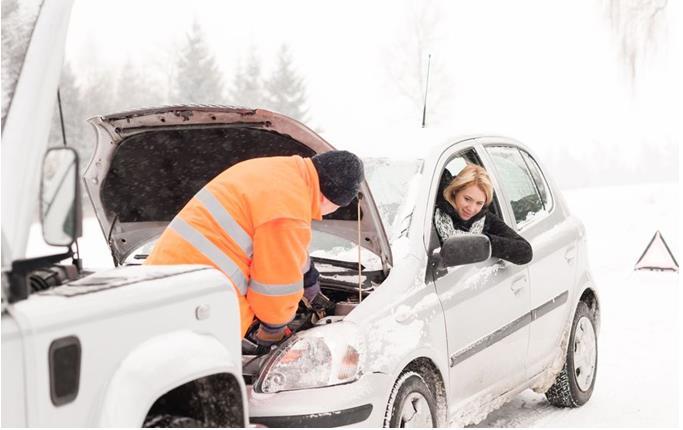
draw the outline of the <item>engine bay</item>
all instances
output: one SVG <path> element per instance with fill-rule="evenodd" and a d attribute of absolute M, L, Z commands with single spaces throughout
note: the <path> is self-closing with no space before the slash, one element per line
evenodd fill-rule
<path fill-rule="evenodd" d="M 365 266 L 360 265 L 360 277 L 358 263 L 342 261 L 317 257 L 311 257 L 320 275 L 319 280 L 322 293 L 332 302 L 333 306 L 316 312 L 303 297 L 299 303 L 296 315 L 288 325 L 293 335 L 298 332 L 305 331 L 318 325 L 335 323 L 344 319 L 359 303 L 359 296 L 361 301 L 372 293 L 384 280 L 386 276 L 382 270 L 367 270 Z M 257 345 L 245 337 L 242 341 L 243 367 L 243 375 L 247 384 L 251 384 L 257 378 L 262 366 L 270 354 L 257 355 Z"/>

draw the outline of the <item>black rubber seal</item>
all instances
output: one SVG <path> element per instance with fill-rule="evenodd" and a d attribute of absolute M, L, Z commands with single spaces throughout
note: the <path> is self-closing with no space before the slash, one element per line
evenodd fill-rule
<path fill-rule="evenodd" d="M 250 423 L 259 424 L 269 427 L 283 428 L 286 427 L 297 427 L 310 428 L 314 427 L 323 428 L 335 427 L 349 425 L 364 421 L 370 416 L 373 408 L 371 404 L 365 405 L 348 409 L 328 412 L 300 415 L 269 417 L 250 417 Z"/>

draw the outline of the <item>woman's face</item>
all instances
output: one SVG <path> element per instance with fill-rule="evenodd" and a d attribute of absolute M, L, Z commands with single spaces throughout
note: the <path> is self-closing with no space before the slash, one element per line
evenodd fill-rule
<path fill-rule="evenodd" d="M 486 195 L 478 186 L 473 184 L 459 191 L 455 196 L 455 205 L 454 207 L 459 216 L 462 220 L 466 221 L 479 213 L 485 204 L 486 199 Z"/>

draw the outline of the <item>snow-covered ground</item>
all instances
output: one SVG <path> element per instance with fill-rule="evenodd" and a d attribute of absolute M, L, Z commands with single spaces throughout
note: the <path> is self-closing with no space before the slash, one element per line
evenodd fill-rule
<path fill-rule="evenodd" d="M 583 220 L 587 230 L 590 260 L 594 277 L 600 291 L 602 328 L 599 337 L 599 361 L 595 390 L 589 403 L 578 409 L 558 409 L 549 405 L 543 395 L 525 391 L 481 422 L 478 427 L 678 427 L 679 378 L 678 351 L 679 277 L 678 273 L 633 271 L 633 267 L 655 232 L 659 229 L 680 264 L 678 183 L 569 190 L 564 193 L 571 210 Z M 84 220 L 84 237 L 79 241 L 86 267 L 112 267 L 111 259 L 97 221 L 92 217 Z M 28 255 L 39 255 L 49 252 L 41 239 L 39 226 L 35 225 L 31 232 Z"/>

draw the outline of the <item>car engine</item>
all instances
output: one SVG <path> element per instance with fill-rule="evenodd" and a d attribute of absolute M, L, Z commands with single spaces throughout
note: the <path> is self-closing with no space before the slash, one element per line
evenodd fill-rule
<path fill-rule="evenodd" d="M 292 333 L 300 332 L 321 324 L 331 324 L 343 320 L 359 303 L 359 298 L 363 299 L 371 294 L 384 280 L 386 276 L 382 270 L 368 270 L 361 264 L 359 277 L 359 263 L 334 260 L 312 256 L 316 269 L 320 272 L 319 280 L 322 292 L 333 302 L 334 306 L 321 311 L 315 311 L 303 297 L 299 304 L 296 315 L 288 326 Z M 246 383 L 250 384 L 258 375 L 262 366 L 270 354 L 257 355 L 257 345 L 249 339 L 242 339 L 243 373 Z M 255 323 L 253 328 L 259 323 Z"/>

